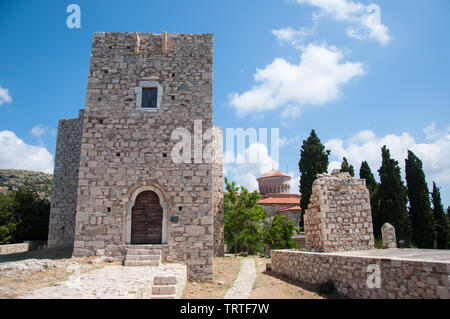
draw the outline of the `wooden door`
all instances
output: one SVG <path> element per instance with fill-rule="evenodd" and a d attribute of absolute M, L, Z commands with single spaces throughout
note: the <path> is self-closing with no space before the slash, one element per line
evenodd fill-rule
<path fill-rule="evenodd" d="M 139 194 L 136 199 L 135 204 L 132 210 L 131 240 L 131 244 L 162 244 L 162 226 L 163 210 L 160 204 L 158 195 L 152 191 L 146 191 Z"/>

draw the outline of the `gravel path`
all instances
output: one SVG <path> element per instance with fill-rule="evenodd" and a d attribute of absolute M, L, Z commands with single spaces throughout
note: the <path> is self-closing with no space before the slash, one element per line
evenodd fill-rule
<path fill-rule="evenodd" d="M 136 267 L 108 266 L 86 273 L 82 273 L 76 280 L 76 276 L 55 286 L 46 287 L 35 290 L 30 294 L 20 297 L 27 299 L 124 299 L 145 298 L 149 297 L 148 292 L 155 275 L 171 275 L 180 276 L 180 273 L 185 276 L 185 268 L 175 265 L 168 267 L 148 267 L 144 266 Z"/>
<path fill-rule="evenodd" d="M 224 299 L 248 299 L 250 295 L 256 275 L 255 263 L 253 258 L 247 258 L 241 260 L 241 265 L 239 274 L 232 287 L 228 291 L 224 297 Z"/>

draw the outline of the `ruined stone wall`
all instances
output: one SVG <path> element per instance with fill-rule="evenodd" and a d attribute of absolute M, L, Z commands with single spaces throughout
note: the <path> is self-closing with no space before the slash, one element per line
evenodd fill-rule
<path fill-rule="evenodd" d="M 212 163 L 198 162 L 195 157 L 210 141 L 196 143 L 193 136 L 191 162 L 174 164 L 171 154 L 173 148 L 180 140 L 171 140 L 174 129 L 183 128 L 194 134 L 194 120 L 200 120 L 201 132 L 213 127 L 212 83 L 213 57 L 213 36 L 209 34 L 168 34 L 166 39 L 164 35 L 139 33 L 139 42 L 133 33 L 96 33 L 93 40 L 83 130 L 79 179 L 74 251 L 75 256 L 103 254 L 119 259 L 124 257 L 125 252 L 124 245 L 129 243 L 128 205 L 132 202 L 132 195 L 145 187 L 156 189 L 162 196 L 161 200 L 167 208 L 167 252 L 163 251 L 163 259 L 168 262 L 181 262 L 187 264 L 189 277 L 199 280 L 212 280 L 214 244 L 213 233 L 213 174 Z M 156 81 L 163 89 L 159 108 L 144 110 L 137 108 L 140 81 Z"/>
<path fill-rule="evenodd" d="M 224 256 L 224 207 L 223 184 L 223 166 L 222 162 L 223 144 L 223 133 L 221 128 L 215 127 L 216 131 L 215 139 L 216 143 L 215 148 L 215 160 L 213 164 L 213 169 L 212 173 L 213 177 L 213 200 L 214 222 L 214 256 Z"/>
<path fill-rule="evenodd" d="M 313 251 L 321 251 L 326 252 L 356 250 L 366 250 L 374 248 L 374 241 L 369 191 L 366 187 L 365 180 L 352 178 L 348 173 L 342 173 L 335 171 L 332 175 L 320 174 L 314 182 L 309 206 L 304 216 L 304 222 L 306 241 L 306 248 Z"/>
<path fill-rule="evenodd" d="M 441 261 L 430 261 L 390 259 L 383 257 L 346 256 L 320 253 L 280 250 L 272 250 L 271 255 L 271 261 L 272 271 L 277 274 L 298 281 L 313 284 L 325 283 L 328 279 L 333 281 L 339 293 L 352 298 L 361 298 L 365 299 L 376 298 L 390 299 L 405 298 L 421 298 L 450 299 L 449 291 L 450 263 Z M 367 269 L 369 265 L 379 265 L 380 284 L 379 288 L 373 286 L 369 287 L 367 282 L 375 283 L 369 276 L 376 274 L 372 268 Z"/>
<path fill-rule="evenodd" d="M 63 246 L 73 246 L 75 229 L 75 220 L 77 200 L 78 173 L 80 158 L 81 141 L 83 118 L 83 110 L 80 110 L 78 119 L 63 119 L 59 121 L 55 156 L 54 175 L 52 184 L 51 205 L 49 222 L 48 243 L 48 247 Z"/>

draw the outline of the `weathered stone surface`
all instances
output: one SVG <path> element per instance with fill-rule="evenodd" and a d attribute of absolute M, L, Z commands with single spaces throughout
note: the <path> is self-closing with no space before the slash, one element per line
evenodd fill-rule
<path fill-rule="evenodd" d="M 77 202 L 77 192 L 82 130 L 84 110 L 80 110 L 78 119 L 64 119 L 59 121 L 57 140 L 55 155 L 54 176 L 52 184 L 51 206 L 49 222 L 48 243 L 48 247 L 63 246 L 73 246 L 74 242 L 76 208 Z"/>
<path fill-rule="evenodd" d="M 420 298 L 433 299 L 449 299 L 449 291 L 448 278 L 450 274 L 450 257 L 447 251 L 420 250 L 416 249 L 411 250 L 388 249 L 390 250 L 375 250 L 359 252 L 321 253 L 281 250 L 273 250 L 271 262 L 272 270 L 275 274 L 284 276 L 291 279 L 312 284 L 317 284 L 332 280 L 339 292 L 352 298 L 375 299 L 385 298 L 394 299 Z M 373 285 L 376 273 L 373 269 L 379 269 L 378 275 L 380 279 L 379 286 Z"/>
<path fill-rule="evenodd" d="M 374 248 L 374 241 L 369 192 L 366 187 L 365 180 L 352 178 L 348 173 L 341 173 L 336 169 L 331 175 L 323 174 L 319 174 L 313 184 L 310 203 L 304 217 L 305 236 L 307 249 L 313 251 L 325 252 L 359 250 L 366 250 Z"/>
<path fill-rule="evenodd" d="M 48 241 L 53 245 L 74 244 L 74 256 L 99 254 L 116 258 L 124 258 L 129 240 L 132 207 L 137 193 L 150 189 L 158 194 L 163 210 L 162 261 L 186 263 L 189 277 L 199 280 L 213 280 L 213 254 L 223 255 L 223 193 L 222 189 L 221 134 L 220 130 L 209 139 L 204 138 L 197 142 L 196 137 L 201 137 L 213 129 L 212 80 L 213 40 L 212 34 L 168 34 L 162 51 L 162 35 L 147 33 L 139 33 L 139 50 L 135 51 L 136 35 L 131 33 L 99 33 L 94 36 L 93 41 L 85 109 L 79 119 L 73 121 L 73 133 L 60 126 L 60 134 L 65 136 L 58 140 L 57 162 L 61 169 L 55 171 L 54 193 L 52 200 L 52 218 Z M 187 129 L 193 136 L 191 162 L 175 163 L 171 152 L 180 141 L 172 138 L 172 133 L 178 128 Z M 144 83 L 158 83 L 158 109 L 138 109 L 140 84 Z M 212 160 L 204 161 L 201 157 L 211 145 L 214 150 Z"/>
<path fill-rule="evenodd" d="M 388 223 L 386 223 L 382 226 L 381 230 L 382 234 L 383 248 L 397 248 L 396 235 L 394 226 Z"/>

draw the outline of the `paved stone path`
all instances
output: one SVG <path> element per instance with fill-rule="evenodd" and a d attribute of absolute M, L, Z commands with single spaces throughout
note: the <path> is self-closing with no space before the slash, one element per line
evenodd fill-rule
<path fill-rule="evenodd" d="M 248 299 L 250 295 L 256 275 L 255 263 L 253 258 L 247 258 L 241 260 L 241 265 L 239 274 L 232 287 L 228 291 L 224 297 L 224 299 Z"/>
<path fill-rule="evenodd" d="M 126 299 L 145 298 L 149 297 L 149 289 L 153 280 L 153 275 L 174 275 L 179 276 L 181 274 L 185 276 L 185 269 L 170 265 L 167 267 L 154 267 L 146 266 L 136 267 L 108 266 L 89 272 L 81 274 L 78 278 L 75 276 L 66 281 L 59 283 L 55 286 L 46 287 L 34 290 L 31 294 L 23 296 L 20 298 L 29 299 Z"/>

